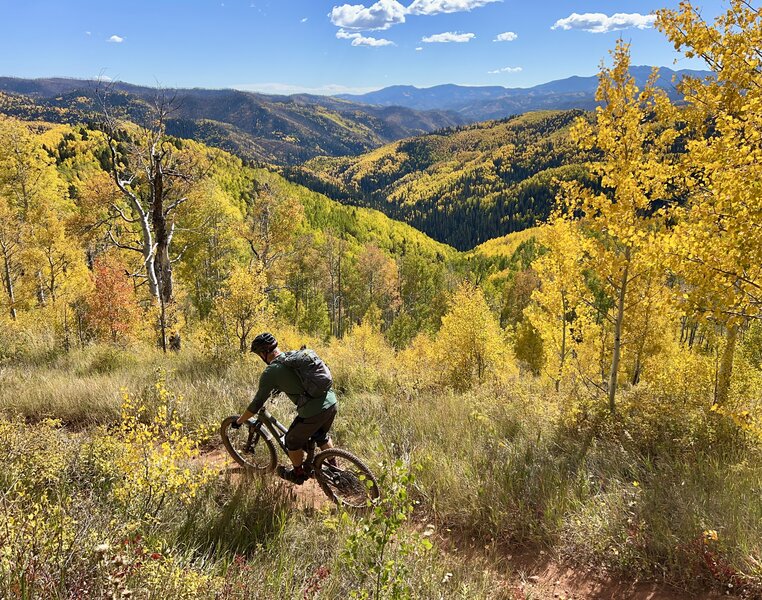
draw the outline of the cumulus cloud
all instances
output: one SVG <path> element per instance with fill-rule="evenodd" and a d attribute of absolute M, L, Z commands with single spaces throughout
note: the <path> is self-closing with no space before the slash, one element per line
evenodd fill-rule
<path fill-rule="evenodd" d="M 379 0 L 370 6 L 345 4 L 340 6 L 334 6 L 329 14 L 332 24 L 346 29 L 363 30 L 382 30 L 387 29 L 393 25 L 405 22 L 406 7 L 395 0 Z"/>
<path fill-rule="evenodd" d="M 506 67 L 498 69 L 492 71 L 488 71 L 488 74 L 492 74 L 513 73 L 517 73 L 523 71 L 522 67 Z"/>
<path fill-rule="evenodd" d="M 448 13 L 468 11 L 485 5 L 494 2 L 502 0 L 414 0 L 409 6 L 407 10 L 409 14 L 418 15 L 434 15 L 442 13 Z"/>
<path fill-rule="evenodd" d="M 107 41 L 111 43 L 122 43 L 124 40 L 124 38 L 117 35 L 112 35 Z"/>
<path fill-rule="evenodd" d="M 594 33 L 603 33 L 630 28 L 644 29 L 653 27 L 656 15 L 644 15 L 637 13 L 617 13 L 610 16 L 602 13 L 587 13 L 583 14 L 573 13 L 568 17 L 557 20 L 551 29 L 557 29 L 568 30 L 577 29 Z"/>
<path fill-rule="evenodd" d="M 468 42 L 475 37 L 474 33 L 446 32 L 425 37 L 421 41 L 425 43 L 464 43 Z"/>
<path fill-rule="evenodd" d="M 345 39 L 352 40 L 351 45 L 356 46 L 379 47 L 393 45 L 395 44 L 391 41 L 386 39 L 367 36 L 363 36 L 362 34 L 355 32 L 348 32 L 342 29 L 340 29 L 336 34 L 337 39 Z"/>
<path fill-rule="evenodd" d="M 515 40 L 519 37 L 516 33 L 508 31 L 510 32 L 499 33 L 493 41 L 498 42 L 510 42 Z"/>

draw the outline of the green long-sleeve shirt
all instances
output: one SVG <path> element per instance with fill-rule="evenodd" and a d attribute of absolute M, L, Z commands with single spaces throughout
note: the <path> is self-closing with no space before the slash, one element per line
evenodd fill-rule
<path fill-rule="evenodd" d="M 277 362 L 273 362 L 265 368 L 260 377 L 258 389 L 247 410 L 256 413 L 265 403 L 274 391 L 284 392 L 296 405 L 305 391 L 295 371 Z M 305 418 L 311 417 L 336 404 L 337 400 L 333 390 L 329 390 L 325 396 L 311 399 L 301 407 L 297 409 L 298 416 Z"/>

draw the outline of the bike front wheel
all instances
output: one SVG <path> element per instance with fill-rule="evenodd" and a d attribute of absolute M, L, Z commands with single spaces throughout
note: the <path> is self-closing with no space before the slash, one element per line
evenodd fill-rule
<path fill-rule="evenodd" d="M 351 509 L 361 510 L 369 507 L 380 494 L 377 481 L 373 473 L 358 457 L 343 449 L 332 448 L 316 454 L 314 461 L 315 477 L 324 493 L 334 502 Z"/>
<path fill-rule="evenodd" d="M 265 436 L 262 426 L 258 422 L 250 423 L 245 423 L 237 429 L 230 427 L 238 417 L 228 417 L 221 423 L 220 432 L 223 443 L 231 457 L 241 466 L 251 471 L 264 473 L 273 471 L 277 464 L 277 458 L 275 446 L 271 440 Z"/>

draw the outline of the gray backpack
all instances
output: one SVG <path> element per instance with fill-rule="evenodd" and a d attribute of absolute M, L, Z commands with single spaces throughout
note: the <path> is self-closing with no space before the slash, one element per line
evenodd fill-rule
<path fill-rule="evenodd" d="M 298 406 L 302 406 L 311 399 L 324 397 L 333 385 L 332 375 L 328 367 L 316 354 L 312 349 L 302 349 L 297 351 L 289 351 L 277 358 L 278 362 L 291 369 L 296 373 L 305 391 L 305 397 L 300 398 Z"/>

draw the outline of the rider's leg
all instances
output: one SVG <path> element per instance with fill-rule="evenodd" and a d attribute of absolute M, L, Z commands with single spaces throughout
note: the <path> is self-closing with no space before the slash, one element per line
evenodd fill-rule
<path fill-rule="evenodd" d="M 313 429 L 309 425 L 304 423 L 304 419 L 297 416 L 290 427 L 285 437 L 285 442 L 288 456 L 294 468 L 279 467 L 278 470 L 281 476 L 290 481 L 300 484 L 304 482 L 308 477 L 307 473 L 304 471 L 303 464 L 305 458 L 303 449 Z"/>
<path fill-rule="evenodd" d="M 303 450 L 310 438 L 316 441 L 321 449 L 326 449 L 332 446 L 328 433 L 336 413 L 335 405 L 312 417 L 304 418 L 297 416 L 285 436 L 285 443 L 290 461 L 294 464 L 293 473 L 287 472 L 283 474 L 288 480 L 303 479 L 308 476 L 303 468 L 304 456 Z"/>
<path fill-rule="evenodd" d="M 288 456 L 290 460 L 294 467 L 299 467 L 303 464 L 304 458 L 304 451 L 300 449 L 300 450 L 293 451 L 289 450 L 288 452 Z"/>

